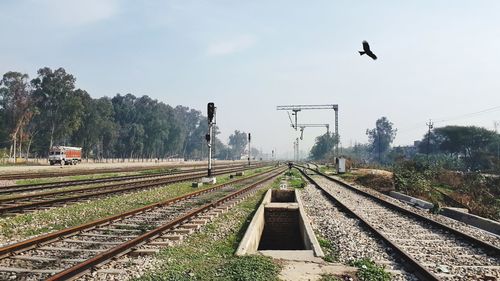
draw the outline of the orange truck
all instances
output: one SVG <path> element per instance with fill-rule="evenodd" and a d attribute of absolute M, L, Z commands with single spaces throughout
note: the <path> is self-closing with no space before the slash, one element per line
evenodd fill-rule
<path fill-rule="evenodd" d="M 63 165 L 75 165 L 81 161 L 81 148 L 77 147 L 59 146 L 54 146 L 50 149 L 49 156 L 49 161 L 50 165 L 58 164 Z"/>

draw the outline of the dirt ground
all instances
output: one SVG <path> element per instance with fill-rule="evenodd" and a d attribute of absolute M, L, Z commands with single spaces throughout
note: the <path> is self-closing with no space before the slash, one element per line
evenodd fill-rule
<path fill-rule="evenodd" d="M 394 190 L 393 173 L 388 171 L 375 169 L 359 169 L 351 171 L 353 177 L 345 179 L 347 180 L 376 190 L 380 192 L 384 192 L 385 193 Z"/>
<path fill-rule="evenodd" d="M 8 166 L 0 166 L 0 174 L 31 172 L 43 172 L 66 171 L 90 170 L 97 169 L 122 168 L 139 167 L 149 167 L 153 168 L 158 167 L 175 167 L 181 165 L 192 165 L 194 166 L 199 165 L 201 166 L 206 165 L 206 161 L 179 161 L 173 162 L 138 162 L 110 163 L 87 163 L 83 162 L 79 164 L 62 166 L 56 165 L 52 166 L 48 165 L 30 165 Z M 245 160 L 232 161 L 220 160 L 212 162 L 215 164 L 242 163 L 246 163 Z"/>
<path fill-rule="evenodd" d="M 393 173 L 388 171 L 376 169 L 357 169 L 352 171 L 353 174 L 358 174 L 362 175 L 371 174 L 381 175 L 383 176 L 392 177 Z"/>

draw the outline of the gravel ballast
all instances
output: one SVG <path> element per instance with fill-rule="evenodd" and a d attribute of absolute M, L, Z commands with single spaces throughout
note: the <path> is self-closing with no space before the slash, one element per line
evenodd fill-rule
<path fill-rule="evenodd" d="M 466 241 L 437 227 L 428 224 L 409 216 L 400 213 L 384 206 L 374 200 L 346 188 L 339 184 L 319 176 L 312 177 L 324 188 L 337 199 L 356 213 L 395 243 L 401 247 L 422 265 L 444 280 L 482 280 L 491 276 L 500 278 L 499 258 L 486 254 L 480 249 Z"/>
<path fill-rule="evenodd" d="M 326 198 L 319 189 L 309 183 L 300 194 L 307 214 L 315 231 L 324 239 L 331 241 L 336 249 L 336 257 L 339 262 L 347 264 L 352 261 L 364 258 L 372 259 L 378 264 L 386 266 L 386 270 L 393 275 L 393 280 L 419 280 L 414 276 L 405 271 L 399 264 L 397 259 L 389 248 L 371 235 L 366 228 L 362 227 L 358 220 L 343 212 Z"/>

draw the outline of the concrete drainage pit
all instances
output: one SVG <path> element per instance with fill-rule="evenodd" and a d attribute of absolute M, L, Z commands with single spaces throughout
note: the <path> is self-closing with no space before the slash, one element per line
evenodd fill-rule
<path fill-rule="evenodd" d="M 264 228 L 259 242 L 258 250 L 305 250 L 303 239 L 301 236 L 299 221 L 299 212 L 297 204 L 292 203 L 286 206 L 273 206 L 271 202 L 271 206 L 267 206 L 264 211 Z"/>
<path fill-rule="evenodd" d="M 296 197 L 294 190 L 272 190 L 271 193 L 271 203 L 279 202 L 286 203 L 295 203 L 297 202 Z"/>
<path fill-rule="evenodd" d="M 266 194 L 261 204 L 257 210 L 237 250 L 236 255 L 254 254 L 258 253 L 276 258 L 287 259 L 313 260 L 316 257 L 322 257 L 323 254 L 310 225 L 305 213 L 302 208 L 302 204 L 296 190 L 269 190 Z"/>
<path fill-rule="evenodd" d="M 264 207 L 264 228 L 259 242 L 258 250 L 305 250 L 305 246 L 303 240 L 300 229 L 300 215 L 298 203 L 296 202 L 295 193 L 293 190 L 272 190 L 271 195 L 271 202 Z"/>

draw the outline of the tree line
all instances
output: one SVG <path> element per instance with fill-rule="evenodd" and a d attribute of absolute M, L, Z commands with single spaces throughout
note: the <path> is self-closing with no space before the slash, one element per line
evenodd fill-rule
<path fill-rule="evenodd" d="M 412 160 L 432 162 L 448 169 L 467 171 L 485 171 L 500 172 L 500 134 L 494 131 L 475 126 L 446 126 L 433 128 L 413 145 L 391 147 L 398 131 L 387 117 L 380 117 L 375 124 L 375 128 L 367 129 L 368 142 L 359 144 L 343 149 L 341 154 L 350 158 L 358 164 L 375 164 L 389 166 L 400 160 Z M 332 136 L 326 134 L 317 137 L 315 143 L 310 152 L 310 157 L 315 160 L 332 160 L 335 141 Z"/>
<path fill-rule="evenodd" d="M 205 158 L 207 154 L 205 135 L 208 130 L 207 119 L 200 111 L 179 105 L 174 107 L 145 95 L 140 97 L 130 94 L 117 94 L 113 97 L 92 98 L 88 92 L 75 86 L 76 78 L 61 68 L 53 70 L 46 67 L 37 70 L 37 78 L 31 79 L 27 74 L 11 71 L 4 74 L 0 83 L 0 156 L 13 158 L 22 157 L 47 157 L 50 147 L 57 145 L 77 146 L 82 148 L 83 158 L 165 158 L 170 157 L 190 159 L 198 159 Z M 216 127 L 214 145 L 215 157 L 221 159 L 240 159 L 247 145 L 247 133 L 237 130 L 230 136 L 228 145 L 224 143 L 216 136 L 220 133 Z M 258 155 L 259 151 L 253 151 L 254 158 Z"/>

